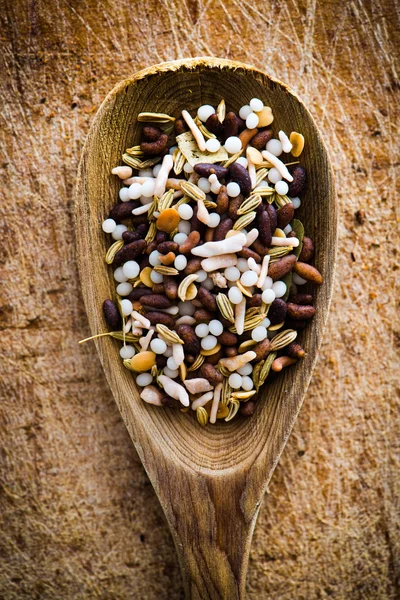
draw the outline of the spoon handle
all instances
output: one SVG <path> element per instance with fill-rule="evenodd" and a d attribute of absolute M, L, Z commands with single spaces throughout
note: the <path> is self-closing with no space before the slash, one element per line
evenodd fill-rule
<path fill-rule="evenodd" d="M 240 600 L 244 599 L 246 574 L 251 541 L 260 503 L 249 498 L 252 494 L 246 485 L 246 474 L 236 473 L 215 478 L 173 465 L 171 465 L 154 484 L 171 529 L 180 563 L 187 600 Z"/>

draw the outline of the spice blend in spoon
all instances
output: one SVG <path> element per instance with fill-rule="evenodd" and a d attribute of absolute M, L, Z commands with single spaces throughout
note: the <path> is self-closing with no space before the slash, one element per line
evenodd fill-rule
<path fill-rule="evenodd" d="M 302 134 L 294 131 L 289 135 L 275 127 L 272 109 L 256 97 L 237 114 L 226 111 L 224 99 L 216 108 L 209 105 L 200 106 L 194 119 L 185 109 L 177 119 L 166 114 L 142 113 L 137 117 L 141 127 L 141 145 L 127 149 L 122 158 L 124 165 L 115 167 L 112 173 L 122 179 L 119 200 L 101 226 L 115 240 L 106 253 L 106 261 L 113 269 L 116 287 L 114 300 L 104 300 L 104 315 L 110 335 L 122 341 L 120 354 L 125 367 L 133 372 L 143 400 L 156 406 L 195 411 L 199 424 L 215 423 L 217 419 L 231 420 L 239 413 L 247 417 L 254 413 L 259 389 L 271 374 L 296 363 L 306 353 L 296 337 L 314 316 L 313 295 L 299 291 L 304 283 L 322 284 L 322 275 L 310 263 L 314 254 L 313 241 L 305 236 L 303 224 L 293 217 L 306 183 L 306 172 L 299 162 L 305 143 Z"/>

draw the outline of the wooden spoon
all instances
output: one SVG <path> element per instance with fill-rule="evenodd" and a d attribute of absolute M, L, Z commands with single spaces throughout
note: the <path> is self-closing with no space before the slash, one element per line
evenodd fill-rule
<path fill-rule="evenodd" d="M 102 300 L 113 297 L 115 287 L 111 268 L 106 267 L 104 259 L 109 241 L 101 229 L 101 223 L 116 202 L 120 183 L 111 173 L 112 168 L 121 163 L 121 154 L 126 148 L 139 143 L 139 129 L 136 118 L 139 112 L 161 112 L 176 116 L 184 109 L 194 111 L 205 102 L 214 106 L 224 97 L 229 110 L 237 111 L 253 97 L 259 97 L 272 108 L 275 116 L 274 129 L 302 132 L 307 143 L 300 159 L 308 174 L 307 190 L 297 213 L 316 246 L 315 265 L 324 275 L 324 283 L 315 293 L 316 317 L 302 334 L 302 342 L 307 352 L 306 357 L 263 388 L 254 416 L 201 428 L 191 414 L 149 406 L 140 399 L 132 374 L 123 367 L 119 354 L 120 343 L 110 338 L 96 340 L 97 349 L 109 384 L 130 435 L 162 505 L 172 533 L 180 563 L 187 597 L 194 599 L 244 599 L 246 573 L 252 534 L 265 490 L 295 422 L 311 377 L 320 344 L 331 298 L 336 249 L 337 217 L 332 171 L 324 144 L 312 117 L 296 95 L 283 84 L 252 67 L 236 62 L 212 58 L 196 58 L 164 63 L 148 68 L 121 82 L 105 98 L 90 129 L 82 154 L 77 182 L 76 215 L 77 252 L 84 300 L 92 334 L 108 331 L 102 314 Z"/>

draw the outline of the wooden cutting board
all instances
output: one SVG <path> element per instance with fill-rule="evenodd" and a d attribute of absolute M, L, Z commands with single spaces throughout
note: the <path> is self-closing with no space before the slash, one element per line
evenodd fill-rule
<path fill-rule="evenodd" d="M 79 289 L 73 237 L 73 192 L 79 156 L 89 125 L 102 99 L 117 81 L 141 68 L 163 60 L 207 54 L 243 60 L 285 81 L 303 98 L 320 126 L 336 172 L 341 214 L 340 244 L 335 296 L 323 347 L 303 409 L 267 493 L 254 536 L 248 575 L 248 599 L 395 599 L 400 585 L 398 513 L 399 483 L 398 341 L 394 281 L 399 265 L 395 191 L 399 152 L 399 1 L 353 2 L 238 2 L 153 0 L 143 3 L 64 2 L 3 0 L 1 12 L 0 95 L 0 203 L 2 234 L 0 309 L 2 371 L 0 415 L 0 599 L 179 599 L 183 591 L 174 548 L 158 502 L 127 434 L 103 376 L 94 347 L 76 345 L 89 332 Z"/>

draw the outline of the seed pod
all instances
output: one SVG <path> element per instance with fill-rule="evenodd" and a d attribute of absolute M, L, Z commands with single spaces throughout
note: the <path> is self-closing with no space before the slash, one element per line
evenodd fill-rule
<path fill-rule="evenodd" d="M 225 185 L 222 185 L 218 194 L 216 201 L 217 206 L 216 208 L 216 212 L 221 215 L 226 213 L 228 209 L 229 203 L 229 197 L 227 193 L 227 189 Z"/>
<path fill-rule="evenodd" d="M 270 141 L 273 137 L 273 133 L 271 129 L 263 129 L 257 133 L 255 137 L 251 140 L 251 146 L 252 146 L 259 150 L 264 150 L 268 141 Z"/>
<path fill-rule="evenodd" d="M 215 297 L 212 295 L 210 291 L 203 286 L 199 286 L 197 297 L 206 310 L 213 312 L 217 311 L 217 305 Z"/>
<path fill-rule="evenodd" d="M 221 220 L 217 227 L 215 228 L 214 237 L 214 241 L 221 241 L 225 239 L 227 233 L 232 229 L 233 225 L 233 220 L 229 218 L 224 218 L 226 219 Z"/>
<path fill-rule="evenodd" d="M 159 127 L 149 125 L 145 125 L 142 129 L 142 135 L 143 141 L 148 142 L 153 142 L 159 139 L 163 132 L 162 131 Z"/>
<path fill-rule="evenodd" d="M 296 197 L 303 192 L 305 186 L 306 180 L 306 172 L 304 168 L 298 165 L 293 167 L 289 167 L 289 170 L 293 178 L 293 181 L 289 183 L 289 187 L 288 194 L 289 197 Z"/>
<path fill-rule="evenodd" d="M 179 400 L 177 400 L 167 395 L 163 395 L 160 401 L 161 401 L 162 406 L 173 409 L 178 409 L 182 408 L 182 405 Z"/>
<path fill-rule="evenodd" d="M 262 299 L 261 294 L 255 293 L 257 294 L 253 294 L 252 297 L 247 299 L 247 303 L 246 304 L 247 308 L 259 307 L 262 303 Z"/>
<path fill-rule="evenodd" d="M 307 263 L 311 261 L 314 255 L 314 247 L 312 239 L 306 236 L 304 236 L 302 242 L 302 249 L 300 254 L 298 258 L 299 261 Z"/>
<path fill-rule="evenodd" d="M 119 250 L 114 259 L 114 265 L 118 266 L 119 265 L 129 260 L 133 260 L 137 258 L 145 249 L 147 245 L 145 240 L 140 239 L 124 246 L 121 250 Z"/>
<path fill-rule="evenodd" d="M 294 272 L 304 279 L 311 282 L 321 285 L 323 282 L 323 278 L 319 271 L 314 267 L 306 263 L 301 262 L 297 262 L 294 267 Z"/>
<path fill-rule="evenodd" d="M 237 197 L 233 198 L 231 198 L 229 202 L 228 213 L 229 218 L 236 220 L 238 216 L 237 212 L 245 197 L 241 194 L 240 193 Z"/>
<path fill-rule="evenodd" d="M 251 348 L 256 354 L 256 358 L 253 361 L 258 362 L 264 359 L 268 354 L 270 350 L 271 344 L 270 340 L 267 338 L 260 342 L 256 345 Z"/>
<path fill-rule="evenodd" d="M 211 385 L 215 387 L 218 383 L 222 383 L 223 379 L 222 375 L 212 364 L 208 363 L 204 363 L 200 368 L 200 372 L 201 376 L 209 381 Z"/>
<path fill-rule="evenodd" d="M 293 220 L 295 210 L 294 205 L 290 201 L 277 210 L 277 223 L 279 228 L 283 229 Z"/>
<path fill-rule="evenodd" d="M 284 321 L 287 313 L 287 307 L 286 302 L 280 299 L 275 299 L 271 304 L 268 313 L 268 317 L 271 323 L 271 325 L 275 325 Z"/>
<path fill-rule="evenodd" d="M 175 328 L 179 336 L 184 342 L 184 348 L 185 352 L 195 356 L 200 353 L 200 341 L 195 332 L 193 328 L 189 325 L 179 325 Z"/>
<path fill-rule="evenodd" d="M 265 209 L 265 207 L 262 203 L 257 209 L 257 213 L 259 234 L 259 238 L 258 238 L 263 245 L 268 246 L 271 244 L 272 239 L 270 221 L 269 216 Z"/>
<path fill-rule="evenodd" d="M 204 309 L 198 309 L 200 310 L 196 310 L 193 316 L 195 319 L 197 323 L 207 323 L 214 318 L 214 315 L 210 312 Z"/>
<path fill-rule="evenodd" d="M 224 349 L 224 353 L 225 357 L 230 358 L 238 355 L 238 350 L 236 346 L 226 346 Z"/>
<path fill-rule="evenodd" d="M 194 170 L 199 176 L 208 178 L 212 174 L 216 174 L 218 179 L 222 179 L 226 177 L 228 173 L 228 169 L 222 166 L 211 163 L 198 163 L 194 166 Z"/>
<path fill-rule="evenodd" d="M 297 358 L 302 358 L 305 356 L 305 352 L 301 345 L 297 342 L 292 342 L 287 346 L 285 350 L 289 357 L 299 359 Z"/>
<path fill-rule="evenodd" d="M 122 239 L 125 244 L 128 244 L 138 240 L 142 237 L 137 231 L 133 232 L 134 231 L 124 231 L 122 235 Z"/>
<path fill-rule="evenodd" d="M 305 305 L 299 305 L 289 302 L 287 305 L 287 313 L 289 317 L 295 320 L 308 320 L 313 318 L 316 312 L 315 308 L 313 306 Z"/>
<path fill-rule="evenodd" d="M 247 247 L 243 247 L 238 253 L 238 256 L 246 259 L 251 258 L 253 258 L 257 264 L 261 263 L 261 257 L 258 253 L 251 249 Z"/>
<path fill-rule="evenodd" d="M 248 171 L 239 163 L 235 162 L 229 168 L 229 181 L 235 182 L 239 185 L 241 193 L 245 198 L 250 194 L 252 187 L 250 176 Z"/>
<path fill-rule="evenodd" d="M 177 136 L 188 131 L 188 128 L 183 118 L 180 117 L 175 120 L 174 125 L 175 135 Z"/>
<path fill-rule="evenodd" d="M 236 335 L 228 331 L 224 331 L 221 335 L 217 337 L 218 342 L 223 345 L 226 346 L 232 346 L 237 344 L 238 340 Z"/>
<path fill-rule="evenodd" d="M 173 276 L 164 276 L 163 281 L 165 293 L 167 297 L 171 300 L 176 299 L 178 296 L 178 283 Z"/>
<path fill-rule="evenodd" d="M 200 270 L 201 270 L 201 263 L 202 259 L 200 258 L 194 258 L 190 260 L 189 260 L 183 272 L 184 276 L 196 273 Z"/>
<path fill-rule="evenodd" d="M 187 254 L 188 253 L 199 244 L 200 240 L 200 233 L 197 231 L 191 231 L 184 243 L 179 246 L 179 253 L 183 254 Z"/>
<path fill-rule="evenodd" d="M 241 406 L 240 411 L 239 411 L 242 416 L 248 417 L 253 415 L 255 411 L 256 407 L 256 401 L 253 399 L 241 404 Z"/>
<path fill-rule="evenodd" d="M 106 299 L 103 304 L 103 311 L 106 322 L 109 328 L 113 331 L 120 330 L 122 325 L 122 321 L 120 313 L 115 303 L 112 300 Z"/>
<path fill-rule="evenodd" d="M 159 243 L 156 247 L 158 252 L 162 254 L 167 254 L 170 252 L 172 252 L 176 254 L 179 252 L 179 246 L 180 245 L 175 242 L 171 241 L 166 241 Z"/>
<path fill-rule="evenodd" d="M 155 311 L 146 312 L 145 315 L 152 325 L 162 324 L 173 329 L 175 326 L 175 322 L 172 316 L 167 313 Z"/>
<path fill-rule="evenodd" d="M 143 296 L 152 294 L 152 290 L 148 287 L 146 287 L 138 286 L 132 290 L 128 296 L 128 299 L 132 301 L 136 301 L 140 299 Z"/>
<path fill-rule="evenodd" d="M 150 156 L 155 156 L 159 155 L 166 149 L 168 142 L 168 134 L 162 133 L 156 141 L 150 142 L 141 142 L 140 147 L 141 151 L 146 154 Z"/>
<path fill-rule="evenodd" d="M 290 272 L 292 271 L 296 262 L 296 257 L 292 254 L 279 258 L 276 262 L 269 266 L 268 271 L 268 276 L 274 280 L 272 281 L 277 281 L 281 279 Z"/>
<path fill-rule="evenodd" d="M 132 210 L 141 205 L 137 201 L 133 201 L 123 202 L 115 205 L 112 209 L 109 214 L 109 218 L 114 219 L 118 223 L 121 221 L 132 217 Z"/>
<path fill-rule="evenodd" d="M 311 294 L 299 293 L 289 298 L 289 302 L 291 302 L 295 304 L 306 305 L 312 305 L 313 301 L 313 297 Z"/>
<path fill-rule="evenodd" d="M 156 294 L 150 294 L 152 295 L 143 296 L 141 299 L 141 304 L 149 309 L 160 308 L 164 309 L 165 308 L 170 308 L 171 304 L 170 300 L 165 296 L 160 295 Z"/>
<path fill-rule="evenodd" d="M 240 122 L 239 119 L 234 112 L 231 111 L 227 113 L 223 123 L 224 129 L 224 139 L 233 136 L 237 136 L 239 129 Z"/>
<path fill-rule="evenodd" d="M 219 120 L 218 116 L 215 113 L 209 116 L 206 122 L 206 126 L 208 130 L 218 136 L 223 134 L 224 129 L 224 125 Z"/>

